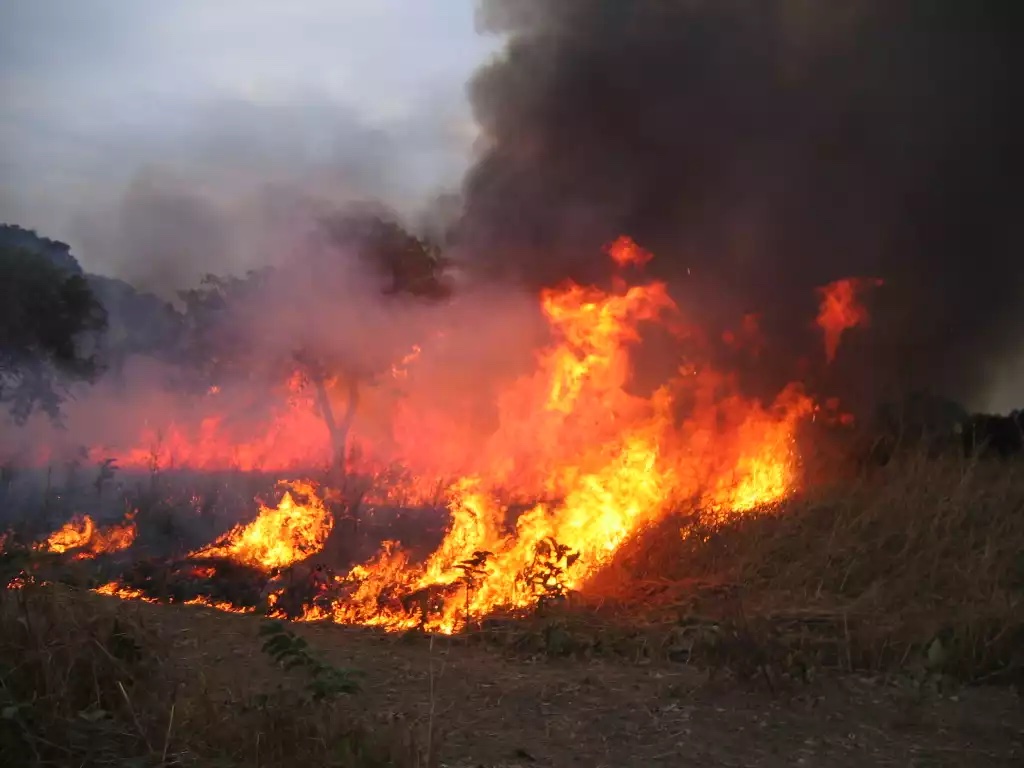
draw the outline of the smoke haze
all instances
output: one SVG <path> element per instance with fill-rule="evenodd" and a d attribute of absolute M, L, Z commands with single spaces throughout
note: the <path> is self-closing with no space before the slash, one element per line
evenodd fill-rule
<path fill-rule="evenodd" d="M 269 106 L 237 102 L 220 104 L 201 114 L 182 133 L 137 147 L 126 142 L 111 165 L 125 175 L 123 183 L 106 189 L 106 193 L 77 201 L 69 210 L 68 238 L 90 269 L 124 278 L 141 289 L 169 295 L 207 273 L 241 273 L 250 268 L 281 263 L 288 247 L 322 215 L 359 199 L 381 199 L 407 218 L 415 215 L 446 185 L 455 185 L 462 168 L 466 137 L 458 134 L 455 109 L 448 117 L 417 115 L 389 128 L 371 128 L 342 106 L 311 101 Z"/>
<path fill-rule="evenodd" d="M 69 243 L 87 271 L 115 276 L 167 296 L 206 273 L 237 272 L 277 261 L 311 217 L 355 198 L 377 198 L 410 217 L 444 189 L 456 186 L 467 164 L 474 131 L 464 95 L 464 81 L 494 45 L 473 31 L 471 0 L 434 5 L 400 0 L 309 2 L 293 8 L 274 3 L 215 0 L 193 6 L 166 4 L 125 7 L 122 3 L 98 0 L 86 8 L 73 0 L 51 0 L 39 3 L 5 3 L 0 12 L 0 219 Z"/>
<path fill-rule="evenodd" d="M 569 278 L 602 282 L 610 265 L 601 248 L 624 233 L 656 254 L 645 270 L 667 280 L 686 317 L 710 332 L 747 330 L 764 346 L 755 360 L 741 355 L 722 369 L 740 372 L 747 387 L 768 397 L 795 377 L 852 405 L 924 386 L 973 404 L 1014 387 L 1000 374 L 1023 329 L 1021 236 L 1013 221 L 1022 193 L 1005 182 L 1021 169 L 1017 34 L 1024 8 L 1012 0 L 813 3 L 802 0 L 482 0 L 478 22 L 508 46 L 468 84 L 482 152 L 463 178 L 474 139 L 458 88 L 433 88 L 400 109 L 358 109 L 334 92 L 285 87 L 245 97 L 217 92 L 153 126 L 139 119 L 110 124 L 84 155 L 67 156 L 69 182 L 33 179 L 47 145 L 7 145 L 2 162 L 27 195 L 0 183 L 0 214 L 70 242 L 87 270 L 115 275 L 167 299 L 205 273 L 227 274 L 267 264 L 282 267 L 273 281 L 229 314 L 226 332 L 247 356 L 252 379 L 201 406 L 173 390 L 174 369 L 154 360 L 132 359 L 124 373 L 128 388 L 108 379 L 68 407 L 63 432 L 39 418 L 11 440 L 70 453 L 77 445 L 139 445 L 141 424 L 198 424 L 206 415 L 223 414 L 240 444 L 263 428 L 271 401 L 265 392 L 285 379 L 276 363 L 303 346 L 377 376 L 415 345 L 422 347 L 415 390 L 400 393 L 407 409 L 447 416 L 445 429 L 473 433 L 448 442 L 473 447 L 487 434 L 498 386 L 529 369 L 544 332 L 535 289 Z M 470 281 L 449 304 L 431 306 L 382 298 L 376 276 L 322 240 L 317 222 L 353 201 L 377 198 L 437 237 L 455 217 L 453 252 L 494 282 Z M 881 277 L 885 285 L 864 297 L 872 322 L 844 334 L 835 362 L 826 369 L 814 289 L 843 277 Z M 359 430 L 384 441 L 396 397 L 390 382 L 360 403 Z M 675 339 L 664 339 L 652 355 L 639 355 L 638 368 L 660 383 L 679 366 L 679 354 L 660 354 Z M 320 423 L 309 454 L 323 456 L 325 431 Z M 403 450 L 430 458 L 440 440 Z M 441 195 L 462 179 L 460 196 Z"/>
<path fill-rule="evenodd" d="M 483 0 L 479 22 L 509 39 L 505 54 L 475 75 L 470 97 L 487 149 L 465 179 L 461 242 L 491 273 L 534 285 L 599 276 L 605 267 L 598 248 L 624 232 L 657 254 L 649 268 L 669 279 L 686 312 L 715 324 L 733 322 L 745 312 L 758 312 L 780 370 L 761 369 L 767 385 L 793 374 L 793 360 L 823 352 L 812 325 L 816 287 L 846 276 L 883 277 L 887 284 L 871 298 L 872 330 L 848 335 L 832 373 L 834 387 L 856 381 L 848 398 L 922 385 L 975 402 L 988 393 L 994 371 L 1014 349 L 1024 318 L 1020 292 L 1024 271 L 1019 230 L 1011 222 L 1022 201 L 1019 187 L 1009 183 L 1021 170 L 1023 127 L 1014 107 L 1021 89 L 1024 6 L 1011 0 L 965 3 L 954 0 L 863 0 L 854 3 L 718 0 L 559 0 Z"/>

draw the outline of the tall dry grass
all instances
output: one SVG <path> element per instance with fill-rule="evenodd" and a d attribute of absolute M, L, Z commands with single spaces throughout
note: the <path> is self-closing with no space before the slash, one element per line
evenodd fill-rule
<path fill-rule="evenodd" d="M 147 624 L 137 604 L 114 602 L 61 586 L 30 586 L 0 593 L 0 766 L 61 766 L 139 768 L 146 766 L 334 766 L 338 768 L 431 768 L 437 760 L 416 743 L 416 734 L 372 727 L 338 702 L 311 699 L 295 681 L 283 675 L 260 691 L 242 683 L 275 679 L 271 662 L 265 659 L 267 669 L 253 669 L 250 660 L 232 673 L 239 687 L 231 696 L 206 684 L 210 668 L 188 668 L 156 629 Z M 228 665 L 235 650 L 228 639 L 218 653 L 221 666 Z"/>
<path fill-rule="evenodd" d="M 837 638 L 830 662 L 842 667 L 888 669 L 916 661 L 968 680 L 1020 680 L 1024 674 L 1024 462 L 937 460 L 920 455 L 903 455 L 885 467 L 811 489 L 776 508 L 734 518 L 723 525 L 711 525 L 708 515 L 699 512 L 676 515 L 630 542 L 591 587 L 607 606 L 682 621 L 698 615 L 765 627 L 798 626 L 803 615 L 803 634 L 821 626 Z"/>

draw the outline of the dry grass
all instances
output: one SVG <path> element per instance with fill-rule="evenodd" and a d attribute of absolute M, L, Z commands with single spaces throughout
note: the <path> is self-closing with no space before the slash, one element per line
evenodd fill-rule
<path fill-rule="evenodd" d="M 436 764 L 436 746 L 422 747 L 408 726 L 400 730 L 372 728 L 339 701 L 315 701 L 305 691 L 302 682 L 279 671 L 263 655 L 248 659 L 241 680 L 234 664 L 235 679 L 215 684 L 217 659 L 204 656 L 203 669 L 181 666 L 182 654 L 148 624 L 138 604 L 113 602 L 64 587 L 29 587 L 0 594 L 0 765 L 53 766 L 290 766 L 299 764 L 348 768 L 427 768 Z M 230 658 L 233 638 L 225 638 L 224 647 L 210 651 Z"/>
<path fill-rule="evenodd" d="M 674 517 L 630 542 L 590 589 L 602 616 L 612 615 L 635 626 L 654 624 L 693 645 L 694 636 L 709 630 L 718 646 L 727 635 L 737 650 L 756 657 L 752 647 L 782 644 L 774 654 L 802 653 L 799 664 L 851 669 L 889 670 L 917 667 L 967 680 L 1020 681 L 1024 671 L 1024 464 L 930 460 L 910 456 L 855 481 L 820 488 L 775 510 L 739 518 L 722 526 L 709 526 L 702 514 Z M 679 641 L 661 639 L 664 650 L 678 652 Z"/>
<path fill-rule="evenodd" d="M 557 741 L 561 732 L 592 740 L 610 729 L 646 734 L 645 766 L 672 755 L 682 724 L 672 720 L 692 694 L 672 681 L 686 672 L 703 681 L 701 667 L 761 682 L 771 702 L 794 699 L 771 695 L 793 682 L 807 682 L 819 670 L 882 671 L 920 683 L 947 680 L 1020 681 L 1024 662 L 1024 465 L 926 461 L 911 458 L 854 481 L 821 488 L 780 508 L 712 527 L 701 515 L 675 516 L 630 542 L 584 595 L 515 620 L 489 619 L 469 637 L 450 639 L 439 663 L 427 637 L 381 637 L 355 628 L 305 626 L 298 631 L 340 663 L 366 671 L 367 691 L 320 704 L 309 700 L 301 676 L 283 673 L 259 650 L 258 619 L 179 607 L 117 602 L 57 585 L 0 592 L 0 765 L 153 766 L 436 766 L 439 743 L 434 722 L 444 723 L 446 748 L 458 755 L 491 751 L 506 757 Z M 477 637 L 531 656 L 603 657 L 590 665 L 510 664 L 474 645 Z M 867 718 L 865 728 L 887 729 L 888 710 L 868 701 L 869 694 L 842 717 Z M 779 732 L 786 745 L 818 727 L 819 713 Z M 536 706 L 538 698 L 562 705 L 557 721 Z M 653 696 L 668 701 L 657 718 L 645 710 Z M 755 749 L 722 732 L 716 744 Z M 649 687 L 634 691 L 645 669 L 650 671 Z M 707 729 L 722 723 L 722 714 L 708 714 Z M 591 730 L 587 712 L 606 718 Z M 501 724 L 514 711 L 518 729 Z M 949 749 L 968 749 L 953 738 Z"/>

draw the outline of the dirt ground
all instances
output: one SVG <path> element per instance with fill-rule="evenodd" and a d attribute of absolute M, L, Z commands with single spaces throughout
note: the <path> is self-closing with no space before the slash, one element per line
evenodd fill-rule
<path fill-rule="evenodd" d="M 633 664 L 609 661 L 531 660 L 450 638 L 399 637 L 357 627 L 298 625 L 296 629 L 333 663 L 363 670 L 363 691 L 352 698 L 352 707 L 386 721 L 432 722 L 443 740 L 442 761 L 449 768 L 571 767 L 626 768 L 645 766 L 1017 766 L 1024 765 L 1024 703 L 1011 689 L 974 688 L 922 695 L 895 684 L 850 677 L 822 679 L 798 689 L 773 693 L 760 683 L 709 679 L 706 672 L 680 664 Z M 196 607 L 139 605 L 140 614 L 172 642 L 174 663 L 203 673 L 208 686 L 234 698 L 258 685 L 266 665 L 257 633 L 259 620 Z"/>

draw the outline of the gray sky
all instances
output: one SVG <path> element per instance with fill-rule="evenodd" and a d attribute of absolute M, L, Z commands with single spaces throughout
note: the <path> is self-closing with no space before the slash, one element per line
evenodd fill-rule
<path fill-rule="evenodd" d="M 267 237 L 252 224 L 285 220 L 288 208 L 310 198 L 329 203 L 372 194 L 409 213 L 444 188 L 455 186 L 470 158 L 474 130 L 465 96 L 466 78 L 495 51 L 499 41 L 476 34 L 472 0 L 304 0 L 292 3 L 266 0 L 184 0 L 177 2 L 94 0 L 9 0 L 0 6 L 0 221 L 11 221 L 69 242 L 87 268 L 147 281 L 145 264 L 182 252 L 182 267 L 158 278 L 184 279 L 211 258 L 232 267 L 266 259 Z M 147 253 L 144 241 L 158 234 L 165 243 Z M 224 255 L 199 252 L 214 247 Z"/>

